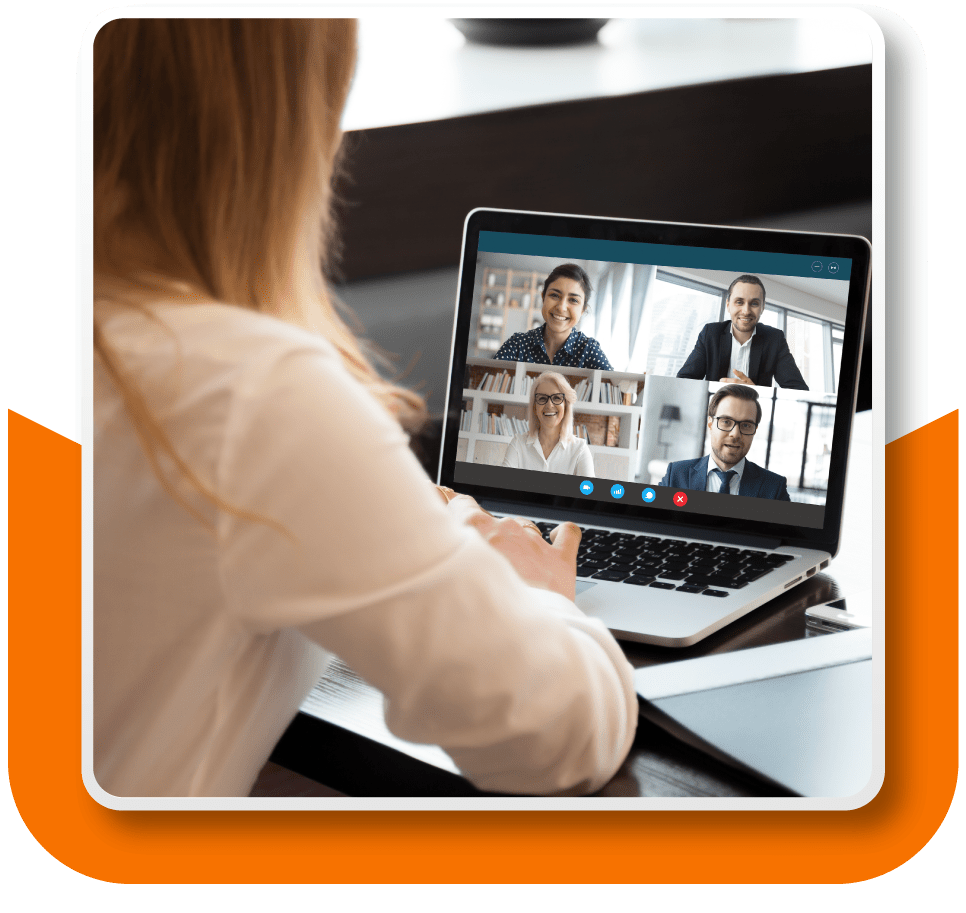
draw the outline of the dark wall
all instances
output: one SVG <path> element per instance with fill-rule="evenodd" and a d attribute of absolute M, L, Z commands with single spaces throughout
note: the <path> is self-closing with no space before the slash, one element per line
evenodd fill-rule
<path fill-rule="evenodd" d="M 827 207 L 871 197 L 872 122 L 870 65 L 815 72 L 744 79 L 616 97 L 573 101 L 431 122 L 351 132 L 345 138 L 346 175 L 337 185 L 344 251 L 340 278 L 347 280 L 458 264 L 463 221 L 470 210 L 479 206 L 717 224 L 743 224 L 772 215 Z"/>

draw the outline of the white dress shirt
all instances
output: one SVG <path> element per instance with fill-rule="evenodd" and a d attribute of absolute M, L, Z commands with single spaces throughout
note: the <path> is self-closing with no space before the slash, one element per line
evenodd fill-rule
<path fill-rule="evenodd" d="M 735 336 L 733 327 L 731 332 L 732 338 L 731 357 L 730 366 L 731 368 L 730 379 L 735 380 L 737 379 L 733 372 L 737 369 L 749 377 L 750 355 L 752 341 L 757 331 L 757 326 L 749 338 L 745 343 L 740 343 Z"/>
<path fill-rule="evenodd" d="M 721 477 L 713 470 L 721 470 L 715 460 L 713 454 L 709 454 L 708 459 L 708 469 L 706 491 L 716 493 L 720 492 L 721 486 Z M 745 457 L 740 462 L 731 468 L 736 474 L 730 477 L 729 494 L 736 496 L 739 492 L 742 474 L 745 467 Z"/>
<path fill-rule="evenodd" d="M 593 460 L 586 441 L 572 436 L 566 444 L 560 439 L 548 457 L 544 456 L 543 449 L 537 436 L 522 433 L 514 436 L 509 443 L 502 465 L 506 467 L 551 472 L 569 475 L 578 475 L 589 478 L 595 478 Z"/>
<path fill-rule="evenodd" d="M 402 740 L 442 745 L 469 779 L 484 790 L 530 793 L 596 790 L 612 776 L 630 748 L 638 717 L 631 669 L 609 631 L 560 595 L 527 586 L 505 558 L 446 507 L 408 447 L 406 434 L 362 385 L 351 377 L 328 341 L 264 315 L 220 304 L 156 305 L 160 325 L 135 312 L 119 312 L 106 319 L 105 332 L 186 464 L 230 504 L 266 519 L 262 523 L 218 508 L 167 473 L 209 524 L 208 528 L 169 495 L 149 465 L 120 398 L 99 365 L 94 378 L 93 771 L 99 787 L 116 796 L 246 796 L 272 749 L 334 653 L 384 694 L 387 727 Z"/>

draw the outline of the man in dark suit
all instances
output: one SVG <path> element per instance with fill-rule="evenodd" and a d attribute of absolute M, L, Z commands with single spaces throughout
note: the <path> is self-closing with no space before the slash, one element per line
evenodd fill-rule
<path fill-rule="evenodd" d="M 763 468 L 745 459 L 761 420 L 762 412 L 757 392 L 753 387 L 736 383 L 722 387 L 711 398 L 708 411 L 708 425 L 711 444 L 711 453 L 700 458 L 670 463 L 661 482 L 662 486 L 735 495 L 790 501 L 786 485 L 786 478 Z"/>
<path fill-rule="evenodd" d="M 728 291 L 726 309 L 729 317 L 728 321 L 709 323 L 701 330 L 694 348 L 676 377 L 681 378 L 772 386 L 774 381 L 784 388 L 807 390 L 807 385 L 789 349 L 783 331 L 759 323 L 765 304 L 765 290 L 762 282 L 757 276 L 743 275 L 733 281 Z"/>

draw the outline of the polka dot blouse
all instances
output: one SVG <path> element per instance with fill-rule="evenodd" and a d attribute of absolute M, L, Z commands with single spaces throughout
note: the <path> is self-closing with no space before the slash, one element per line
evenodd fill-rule
<path fill-rule="evenodd" d="M 546 348 L 543 335 L 544 324 L 532 330 L 524 333 L 515 333 L 503 344 L 494 357 L 500 360 L 516 361 L 557 366 L 610 370 L 614 370 L 595 339 L 575 329 L 550 361 Z"/>

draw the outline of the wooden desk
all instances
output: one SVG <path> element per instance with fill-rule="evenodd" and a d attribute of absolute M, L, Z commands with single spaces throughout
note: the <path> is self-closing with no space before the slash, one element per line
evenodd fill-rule
<path fill-rule="evenodd" d="M 352 796 L 484 796 L 461 776 L 448 756 L 436 746 L 417 745 L 397 739 L 386 728 L 382 714 L 382 696 L 336 660 L 309 697 L 272 754 L 273 762 Z M 622 644 L 632 665 L 639 667 L 799 639 L 812 635 L 805 622 L 804 609 L 859 591 L 868 596 L 872 582 L 871 514 L 873 493 L 871 412 L 856 416 L 841 550 L 827 573 L 819 574 L 690 648 L 676 649 L 629 643 Z M 765 781 L 740 772 L 675 739 L 651 723 L 641 719 L 632 750 L 617 774 L 597 795 L 613 797 L 751 797 L 787 795 Z"/>

